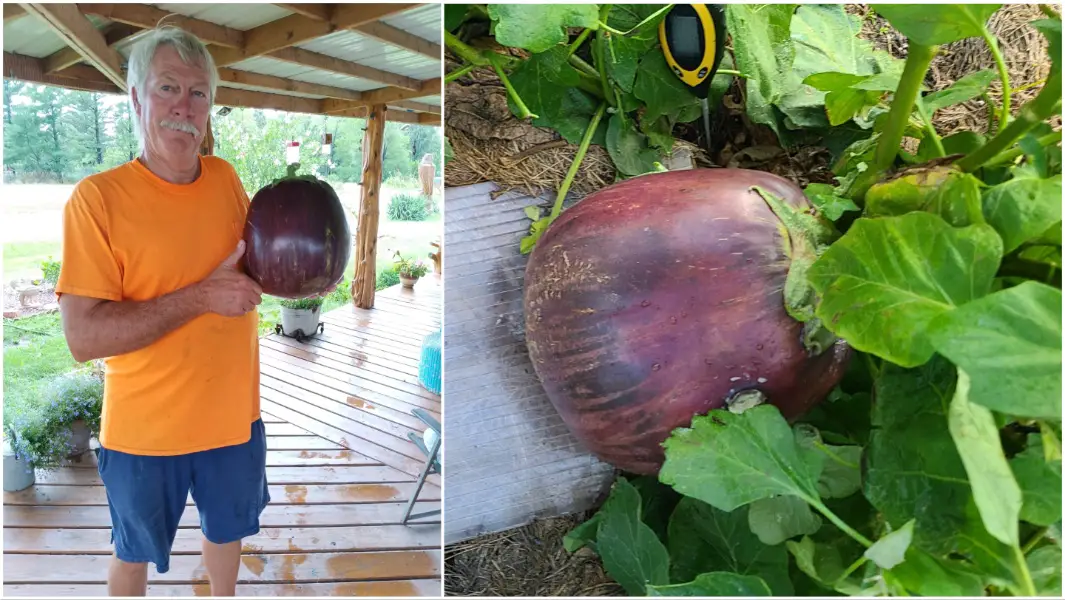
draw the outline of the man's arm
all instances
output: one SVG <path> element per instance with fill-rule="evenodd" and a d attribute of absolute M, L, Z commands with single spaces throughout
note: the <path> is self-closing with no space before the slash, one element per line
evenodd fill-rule
<path fill-rule="evenodd" d="M 239 271 L 236 265 L 244 249 L 243 240 L 235 251 L 207 279 L 151 300 L 118 302 L 68 294 L 61 295 L 60 306 L 65 336 L 72 355 L 79 362 L 127 353 L 145 347 L 200 315 L 211 312 L 226 316 L 240 316 L 255 308 L 261 301 L 261 288 L 256 282 Z"/>
<path fill-rule="evenodd" d="M 125 301 L 118 302 L 89 297 L 66 294 L 60 297 L 60 307 L 64 331 L 70 351 L 77 362 L 85 362 L 99 358 L 124 354 L 147 346 L 198 316 L 205 314 L 205 299 L 194 285 L 145 302 Z"/>

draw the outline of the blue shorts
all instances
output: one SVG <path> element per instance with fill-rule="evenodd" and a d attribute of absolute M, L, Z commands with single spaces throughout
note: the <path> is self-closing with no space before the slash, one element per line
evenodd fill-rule
<path fill-rule="evenodd" d="M 171 551 L 190 490 L 200 516 L 201 530 L 209 541 L 221 545 L 259 533 L 259 517 L 270 500 L 265 470 L 266 458 L 265 427 L 260 419 L 251 424 L 251 440 L 242 444 L 177 456 L 141 456 L 101 448 L 98 455 L 99 472 L 106 491 L 112 522 L 112 540 L 118 559 L 132 563 L 154 563 L 159 574 L 168 572 Z"/>

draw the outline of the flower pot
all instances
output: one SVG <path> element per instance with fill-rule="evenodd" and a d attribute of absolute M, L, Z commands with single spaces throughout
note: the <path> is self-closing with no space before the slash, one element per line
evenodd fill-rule
<path fill-rule="evenodd" d="M 409 289 L 414 287 L 419 278 L 406 275 L 400 273 L 400 278 L 403 287 Z"/>
<path fill-rule="evenodd" d="M 3 492 L 15 492 L 23 490 L 35 484 L 35 471 L 27 456 L 17 456 L 5 438 L 3 446 Z"/>
<path fill-rule="evenodd" d="M 281 333 L 290 337 L 295 337 L 299 340 L 313 336 L 319 328 L 320 308 L 306 309 L 302 308 L 298 309 L 290 308 L 282 306 L 280 310 L 281 318 Z"/>
<path fill-rule="evenodd" d="M 87 424 L 84 420 L 79 419 L 71 423 L 69 430 L 66 433 L 70 450 L 66 458 L 74 458 L 80 456 L 90 449 L 90 443 L 91 433 Z"/>

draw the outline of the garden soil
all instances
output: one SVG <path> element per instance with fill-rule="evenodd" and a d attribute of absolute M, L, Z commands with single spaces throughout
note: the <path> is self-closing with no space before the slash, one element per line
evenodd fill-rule
<path fill-rule="evenodd" d="M 577 146 L 561 140 L 557 134 L 515 118 L 508 110 L 505 90 L 493 70 L 480 68 L 446 86 L 445 132 L 454 152 L 445 169 L 445 187 L 493 181 L 505 191 L 511 189 L 537 195 L 557 190 L 573 160 Z M 609 578 L 595 554 L 586 548 L 571 554 L 561 546 L 565 535 L 595 512 L 538 520 L 519 528 L 480 537 L 445 548 L 445 595 L 483 596 L 624 596 L 623 590 Z M 712 138 L 724 140 L 710 154 L 696 145 L 699 121 L 680 131 L 679 146 L 690 151 L 697 166 L 734 166 L 772 171 L 804 186 L 811 182 L 833 183 L 825 148 L 810 147 L 787 153 L 779 147 L 771 131 L 744 119 L 740 86 L 734 84 L 713 124 Z M 1038 93 L 1040 83 L 1049 73 L 1045 39 L 1028 22 L 1043 17 L 1037 5 L 1007 4 L 990 19 L 990 28 L 999 40 L 1013 87 L 1033 86 L 1011 95 L 1012 114 Z M 932 64 L 925 83 L 930 91 L 943 89 L 967 73 L 996 67 L 982 39 L 969 39 L 944 46 Z M 938 131 L 944 136 L 963 129 L 988 131 L 988 107 L 980 98 L 937 112 L 933 120 Z M 606 150 L 593 144 L 586 155 L 571 188 L 571 193 L 581 197 L 612 183 L 615 173 Z M 862 37 L 899 58 L 906 58 L 905 39 L 863 5 L 848 5 L 848 11 L 863 17 Z M 998 104 L 1001 100 L 1001 87 L 996 79 L 987 95 Z M 455 56 L 447 55 L 448 72 L 461 66 Z M 916 150 L 916 140 L 903 142 L 910 151 Z M 1060 118 L 1052 125 L 1060 131 Z"/>

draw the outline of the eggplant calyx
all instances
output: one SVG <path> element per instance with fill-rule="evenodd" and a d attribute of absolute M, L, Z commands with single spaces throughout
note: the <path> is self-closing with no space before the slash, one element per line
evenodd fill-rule
<path fill-rule="evenodd" d="M 752 185 L 751 190 L 759 193 L 779 220 L 779 228 L 784 241 L 784 251 L 790 260 L 790 264 L 783 291 L 785 308 L 790 316 L 803 324 L 802 339 L 804 346 L 811 355 L 817 356 L 833 345 L 837 338 L 821 321 L 815 314 L 821 299 L 807 277 L 808 270 L 839 236 L 830 221 L 812 212 L 809 207 L 795 206 L 761 187 Z"/>

